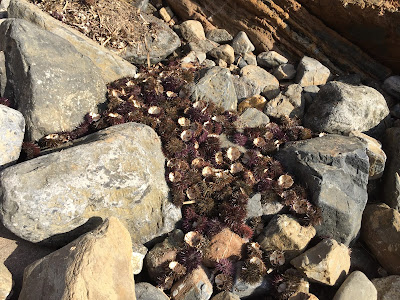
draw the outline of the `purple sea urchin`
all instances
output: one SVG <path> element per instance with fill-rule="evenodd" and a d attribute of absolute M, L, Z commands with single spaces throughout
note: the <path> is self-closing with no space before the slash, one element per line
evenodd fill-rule
<path fill-rule="evenodd" d="M 188 273 L 195 269 L 201 264 L 202 260 L 202 255 L 200 251 L 193 247 L 188 246 L 184 246 L 184 248 L 180 250 L 177 254 L 177 261 L 186 268 Z"/>

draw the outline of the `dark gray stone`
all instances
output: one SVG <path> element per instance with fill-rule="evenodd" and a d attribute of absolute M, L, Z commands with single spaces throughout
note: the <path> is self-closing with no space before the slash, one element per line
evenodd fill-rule
<path fill-rule="evenodd" d="M 400 212 L 400 146 L 400 128 L 394 127 L 386 130 L 384 145 L 384 149 L 387 156 L 387 160 L 384 175 L 384 197 L 380 200 L 389 205 L 389 207 L 396 209 Z"/>
<path fill-rule="evenodd" d="M 146 14 L 142 13 L 145 22 L 149 23 L 151 27 L 156 29 L 156 34 L 146 36 L 147 45 L 144 41 L 137 45 L 131 47 L 127 47 L 127 49 L 123 57 L 130 62 L 134 64 L 146 64 L 149 55 L 151 65 L 159 62 L 165 58 L 177 49 L 181 44 L 179 36 L 163 21 L 151 15 Z"/>
<path fill-rule="evenodd" d="M 139 300 L 166 300 L 170 299 L 163 291 L 146 282 L 141 282 L 136 284 L 135 285 L 135 289 L 136 299 Z"/>
<path fill-rule="evenodd" d="M 364 86 L 355 86 L 339 82 L 333 81 L 322 86 L 317 96 L 306 113 L 304 119 L 305 126 L 315 131 L 333 133 L 347 134 L 351 131 L 367 132 L 370 130 L 375 130 L 379 127 L 384 125 L 383 120 L 389 115 L 389 110 L 384 97 L 376 90 L 370 87 Z"/>
<path fill-rule="evenodd" d="M 230 42 L 233 38 L 231 34 L 227 31 L 224 29 L 212 29 L 206 33 L 206 38 L 217 43 L 225 43 Z"/>
<path fill-rule="evenodd" d="M 274 72 L 273 75 L 279 80 L 289 80 L 294 78 L 296 74 L 296 70 L 294 66 L 291 64 L 283 64 L 279 66 L 278 67 Z"/>
<path fill-rule="evenodd" d="M 36 140 L 50 133 L 72 130 L 82 122 L 85 114 L 89 112 L 97 112 L 97 105 L 106 101 L 106 86 L 100 74 L 100 70 L 93 64 L 91 60 L 78 52 L 69 42 L 22 19 L 8 19 L 0 24 L 0 51 L 5 49 L 5 55 L 7 75 L 7 83 L 5 95 L 16 103 L 16 108 L 24 115 L 26 123 L 26 137 L 30 140 Z"/>
<path fill-rule="evenodd" d="M 208 70 L 202 78 L 192 87 L 190 92 L 190 96 L 193 101 L 203 99 L 207 101 L 211 101 L 222 107 L 226 110 L 237 110 L 237 98 L 232 79 L 232 75 L 228 69 L 216 66 Z"/>
<path fill-rule="evenodd" d="M 236 277 L 233 284 L 232 293 L 239 296 L 241 300 L 242 299 L 259 299 L 254 297 L 260 297 L 267 294 L 271 290 L 271 285 L 270 280 L 266 277 L 261 278 L 258 282 L 252 283 L 245 282 L 241 277 L 241 272 L 242 262 L 238 262 L 236 272 Z"/>
<path fill-rule="evenodd" d="M 400 76 L 396 75 L 398 76 L 391 76 L 385 80 L 383 86 L 384 90 L 397 99 L 400 99 Z"/>
<path fill-rule="evenodd" d="M 316 97 L 320 89 L 318 86 L 312 85 L 314 86 L 308 86 L 303 88 L 303 95 L 305 102 L 305 110 L 306 112 Z"/>
<path fill-rule="evenodd" d="M 366 145 L 357 138 L 337 135 L 325 135 L 325 136 L 297 142 L 287 143 L 285 147 L 279 151 L 278 158 L 287 170 L 293 174 L 304 184 L 308 187 L 313 202 L 322 210 L 322 224 L 316 226 L 317 235 L 330 237 L 347 245 L 356 238 L 360 230 L 362 213 L 368 199 L 367 188 L 369 169 L 369 161 L 366 152 Z"/>

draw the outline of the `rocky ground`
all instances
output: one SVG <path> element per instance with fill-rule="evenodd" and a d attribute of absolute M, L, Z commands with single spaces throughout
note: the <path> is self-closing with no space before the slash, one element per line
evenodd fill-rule
<path fill-rule="evenodd" d="M 316 56 L 310 54 L 314 46 L 307 42 L 316 23 L 310 22 L 309 33 L 291 23 L 311 16 L 303 8 L 296 14 L 281 1 L 263 1 L 262 14 L 278 22 L 269 41 L 282 39 L 283 51 L 259 42 L 263 40 L 261 33 L 242 20 L 252 20 L 251 10 L 256 2 L 236 2 L 235 18 L 228 19 L 222 6 L 212 18 L 208 1 L 137 1 L 130 3 L 105 0 L 79 2 L 0 0 L 0 21 L 0 204 L 0 299 L 322 299 L 397 299 L 400 292 L 400 205 L 399 194 L 400 76 L 391 75 L 391 70 L 327 27 L 320 27 L 328 39 L 314 39 Z M 381 11 L 396 11 L 396 2 L 367 3 Z M 329 39 L 344 48 L 327 49 L 324 45 Z M 221 10 L 225 13 L 226 29 L 222 25 Z M 303 31 L 302 41 L 294 36 Z M 282 16 L 293 12 L 292 20 Z M 242 19 L 237 19 L 237 11 L 243 12 Z M 263 32 L 272 32 L 267 23 Z M 304 4 L 312 11 L 312 3 Z"/>

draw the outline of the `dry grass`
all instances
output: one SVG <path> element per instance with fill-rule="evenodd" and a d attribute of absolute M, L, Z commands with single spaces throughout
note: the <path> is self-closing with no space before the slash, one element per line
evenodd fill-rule
<path fill-rule="evenodd" d="M 127 2 L 116 0 L 44 0 L 40 1 L 34 0 L 33 3 L 57 19 L 75 28 L 101 45 L 122 52 L 129 46 L 133 47 L 137 47 L 145 41 L 145 36 L 154 33 L 157 28 L 155 28 L 156 24 L 146 22 L 138 10 Z"/>

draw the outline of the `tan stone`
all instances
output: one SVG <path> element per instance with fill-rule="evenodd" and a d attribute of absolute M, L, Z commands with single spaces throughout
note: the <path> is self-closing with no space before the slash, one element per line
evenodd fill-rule
<path fill-rule="evenodd" d="M 214 267 L 217 262 L 221 259 L 226 258 L 235 259 L 237 260 L 241 258 L 241 254 L 242 246 L 247 242 L 238 235 L 227 228 L 224 228 L 221 232 L 215 235 L 211 240 L 206 250 L 205 250 L 203 263 L 208 267 Z"/>
<path fill-rule="evenodd" d="M 123 77 L 130 76 L 134 76 L 136 73 L 136 67 L 116 54 L 99 45 L 79 32 L 66 25 L 47 14 L 31 3 L 23 0 L 11 0 L 8 10 L 8 18 L 21 18 L 31 22 L 46 30 L 51 32 L 69 41 L 76 49 L 80 53 L 90 58 L 95 65 L 101 70 L 101 75 L 106 83 L 111 82 Z"/>
<path fill-rule="evenodd" d="M 259 236 L 258 241 L 262 249 L 266 251 L 273 251 L 275 250 L 284 251 L 286 260 L 289 260 L 299 255 L 307 246 L 311 239 L 315 236 L 316 232 L 315 228 L 312 226 L 302 226 L 294 217 L 287 215 L 278 215 L 272 219 L 264 229 L 263 233 Z"/>
<path fill-rule="evenodd" d="M 238 106 L 238 110 L 239 114 L 240 114 L 246 110 L 248 108 L 255 108 L 261 111 L 263 111 L 265 106 L 267 102 L 265 98 L 263 96 L 259 95 L 255 95 L 242 101 Z"/>
<path fill-rule="evenodd" d="M 213 288 L 211 283 L 207 275 L 202 267 L 199 267 L 183 278 L 174 284 L 171 289 L 171 293 L 172 299 L 177 300 L 187 300 L 196 299 L 209 300 L 213 292 Z"/>
<path fill-rule="evenodd" d="M 291 260 L 291 264 L 297 269 L 305 274 L 310 280 L 321 283 L 333 286 L 333 285 L 341 283 L 344 279 L 350 268 L 350 258 L 349 249 L 344 245 L 332 239 L 326 239 L 321 242 L 301 255 Z"/>
<path fill-rule="evenodd" d="M 174 15 L 170 7 L 162 7 L 159 11 L 159 13 L 161 17 L 164 21 L 168 23 L 174 16 Z"/>
<path fill-rule="evenodd" d="M 364 211 L 363 216 L 361 230 L 361 237 L 375 256 L 384 269 L 385 269 L 391 274 L 400 275 L 400 213 L 396 210 L 391 208 L 385 204 L 369 204 Z"/>
<path fill-rule="evenodd" d="M 388 276 L 388 277 L 372 279 L 372 283 L 373 283 L 378 293 L 378 300 L 397 300 L 399 299 L 400 291 L 400 276 L 397 275 Z"/>
<path fill-rule="evenodd" d="M 288 300 L 320 300 L 313 294 L 309 293 L 299 292 L 289 297 Z"/>
<path fill-rule="evenodd" d="M 382 149 L 381 143 L 375 139 L 365 134 L 358 131 L 352 131 L 348 136 L 355 136 L 359 138 L 367 145 L 367 149 L 366 149 L 369 160 L 370 165 L 369 170 L 369 180 L 373 179 L 377 179 L 382 177 L 387 157 L 385 153 Z"/>
<path fill-rule="evenodd" d="M 77 299 L 109 300 L 116 299 L 136 299 L 135 292 L 135 286 L 131 261 L 132 255 L 132 242 L 128 231 L 117 218 L 111 217 L 103 222 L 103 224 L 93 231 L 84 235 L 60 249 L 28 266 L 25 271 L 23 287 L 19 299 L 58 299 L 62 300 Z"/>
<path fill-rule="evenodd" d="M 10 293 L 12 289 L 13 282 L 12 280 L 12 276 L 9 270 L 5 267 L 3 263 L 0 263 L 0 299 L 2 300 L 7 298 L 7 297 Z"/>
<path fill-rule="evenodd" d="M 238 296 L 227 291 L 224 291 L 214 296 L 211 300 L 240 300 L 239 296 Z"/>
<path fill-rule="evenodd" d="M 189 42 L 196 42 L 200 40 L 204 40 L 206 39 L 204 30 L 202 24 L 198 21 L 193 20 L 189 20 L 184 22 L 180 25 L 181 35 L 182 33 L 183 38 Z"/>

